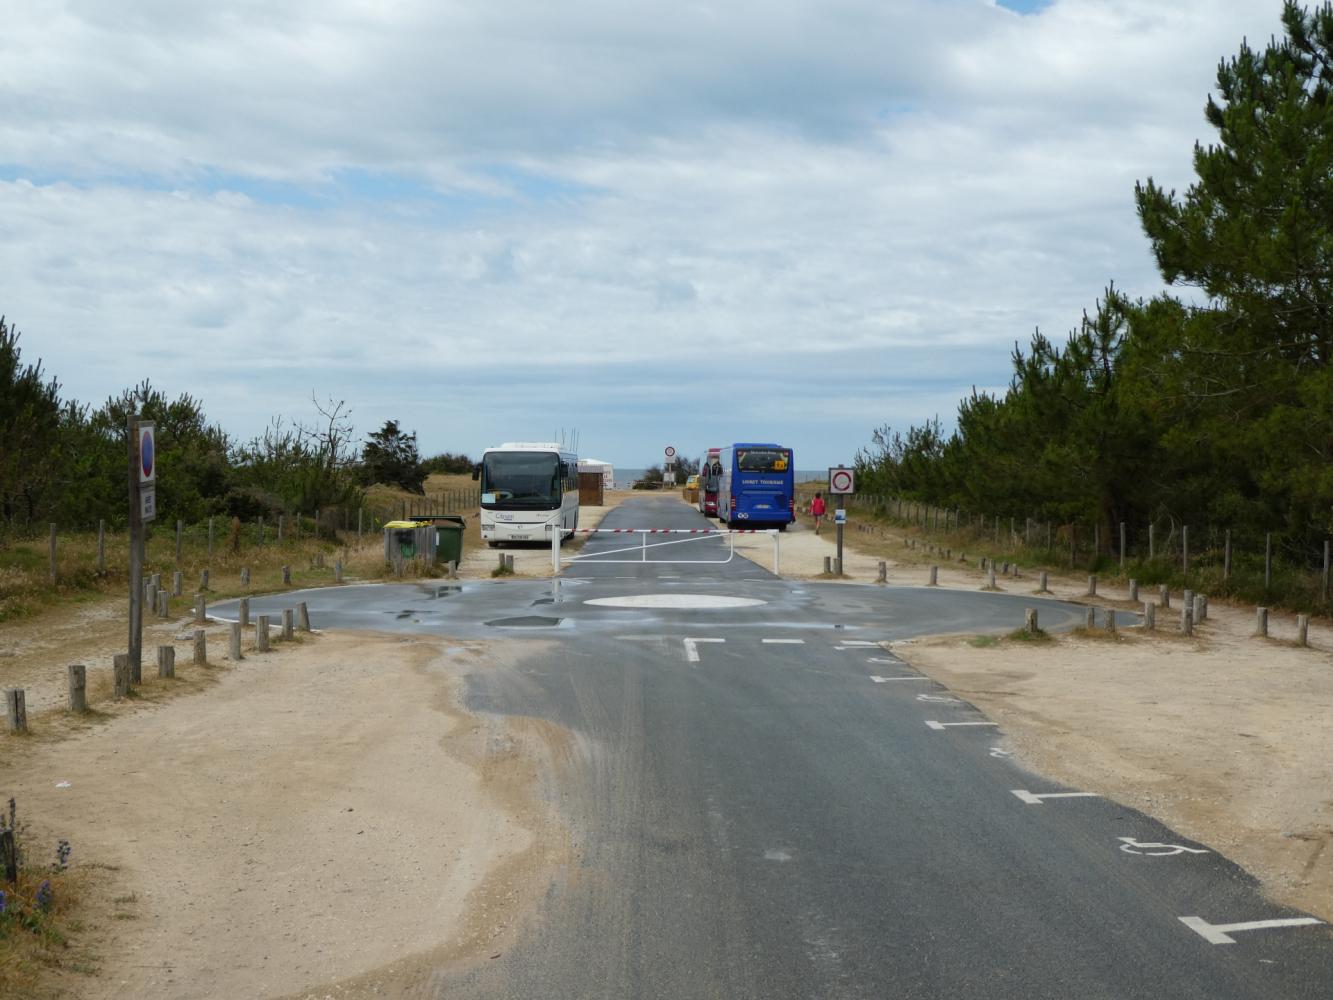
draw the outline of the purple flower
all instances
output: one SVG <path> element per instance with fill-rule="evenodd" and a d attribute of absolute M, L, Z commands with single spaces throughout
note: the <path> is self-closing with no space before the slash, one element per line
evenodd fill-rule
<path fill-rule="evenodd" d="M 5 915 L 7 903 L 6 893 L 2 890 L 0 890 L 0 916 Z"/>
<path fill-rule="evenodd" d="M 35 900 L 37 908 L 44 912 L 49 910 L 53 900 L 53 891 L 49 880 L 44 880 L 40 885 L 37 891 Z"/>

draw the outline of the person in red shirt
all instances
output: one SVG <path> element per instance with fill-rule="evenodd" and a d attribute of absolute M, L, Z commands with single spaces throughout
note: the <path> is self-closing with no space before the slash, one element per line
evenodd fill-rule
<path fill-rule="evenodd" d="M 826 512 L 826 506 L 821 492 L 817 492 L 812 502 L 810 511 L 814 521 L 815 533 L 817 535 Z"/>

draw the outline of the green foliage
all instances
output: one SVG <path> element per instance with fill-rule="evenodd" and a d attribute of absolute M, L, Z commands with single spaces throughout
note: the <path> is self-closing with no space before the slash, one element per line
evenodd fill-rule
<path fill-rule="evenodd" d="M 362 481 L 367 485 L 379 484 L 396 485 L 409 492 L 424 495 L 423 484 L 428 473 L 419 455 L 415 431 L 409 434 L 401 430 L 397 421 L 388 420 L 380 430 L 369 435 L 362 449 Z"/>
<path fill-rule="evenodd" d="M 471 474 L 476 463 L 469 457 L 461 453 L 456 454 L 446 452 L 426 459 L 421 463 L 425 475 L 438 474 Z"/>
<path fill-rule="evenodd" d="M 882 426 L 857 461 L 862 489 L 990 515 L 1099 525 L 1104 546 L 1116 536 L 1119 522 L 1226 527 L 1257 537 L 1276 531 L 1288 559 L 1310 565 L 1322 555 L 1322 540 L 1333 532 L 1333 119 L 1333 5 L 1323 4 L 1312 13 L 1289 1 L 1282 12 L 1285 35 L 1258 53 L 1245 46 L 1218 69 L 1217 97 L 1205 109 L 1218 143 L 1195 148 L 1196 181 L 1181 198 L 1148 180 L 1135 188 L 1139 217 L 1166 281 L 1196 290 L 1197 304 L 1168 295 L 1133 303 L 1112 286 L 1060 349 L 1037 331 L 1026 350 L 1014 348 L 1012 383 L 1003 395 L 974 392 L 960 403 L 956 432 L 946 439 L 937 419 L 901 434 Z"/>
<path fill-rule="evenodd" d="M 58 382 L 44 379 L 40 360 L 34 365 L 22 365 L 18 331 L 7 326 L 4 317 L 0 317 L 0 442 L 0 515 L 4 528 L 11 528 L 18 522 L 30 523 L 38 519 L 47 504 L 54 487 L 54 456 L 60 436 L 61 412 Z"/>

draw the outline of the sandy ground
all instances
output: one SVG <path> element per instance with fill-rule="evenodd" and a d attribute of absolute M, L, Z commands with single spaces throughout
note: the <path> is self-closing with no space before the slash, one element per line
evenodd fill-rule
<path fill-rule="evenodd" d="M 368 996 L 413 956 L 448 944 L 457 961 L 498 951 L 565 849 L 564 834 L 536 799 L 535 774 L 561 738 L 551 726 L 464 715 L 454 702 L 463 673 L 502 665 L 517 653 L 509 642 L 459 643 L 358 634 L 326 634 L 212 669 L 216 682 L 205 694 L 116 707 L 60 738 L 0 739 L 0 793 L 17 796 L 34 842 L 70 840 L 75 862 L 98 873 L 75 949 L 98 974 L 63 973 L 57 984 L 79 997 L 193 998 L 197 997 Z M 383 970 L 367 980 L 340 982 L 370 970 Z M 49 732 L 57 720 L 35 720 Z"/>
<path fill-rule="evenodd" d="M 1294 616 L 1272 615 L 1269 638 L 1255 637 L 1255 609 L 1210 602 L 1208 617 L 1189 639 L 1180 634 L 1178 592 L 1170 611 L 1159 609 L 1156 633 L 1122 628 L 1119 635 L 1060 636 L 1048 645 L 1003 641 L 997 646 L 972 646 L 966 637 L 940 637 L 895 644 L 896 653 L 1000 722 L 1020 763 L 1080 790 L 1094 791 L 1140 810 L 1230 858 L 1259 877 L 1272 898 L 1333 921 L 1333 631 L 1328 620 L 1311 623 L 1308 648 L 1296 647 Z M 884 557 L 890 584 L 926 585 L 931 564 L 938 563 L 940 587 L 977 590 L 987 583 L 971 554 L 968 567 L 932 554 L 924 541 L 909 549 L 898 534 L 873 538 L 853 524 L 844 531 L 844 583 L 873 584 Z M 781 535 L 782 574 L 798 578 L 822 578 L 823 557 L 835 555 L 835 535 L 827 525 L 818 537 L 802 523 Z M 1088 580 L 1051 576 L 1049 586 L 1056 598 L 1135 612 L 1126 588 L 1099 583 L 1097 598 L 1085 598 Z M 1032 595 L 1038 588 L 1035 572 L 1018 578 L 999 576 L 1000 591 Z M 772 557 L 767 546 L 751 543 L 737 549 L 767 567 Z"/>

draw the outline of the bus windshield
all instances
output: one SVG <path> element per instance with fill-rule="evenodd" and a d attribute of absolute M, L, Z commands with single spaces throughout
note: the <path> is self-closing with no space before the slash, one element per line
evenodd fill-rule
<path fill-rule="evenodd" d="M 521 509 L 554 509 L 560 507 L 562 500 L 559 472 L 559 459 L 555 454 L 526 452 L 493 452 L 484 456 L 481 481 L 481 505 L 486 508 Z"/>
<path fill-rule="evenodd" d="M 737 448 L 736 453 L 736 464 L 739 471 L 744 472 L 787 472 L 789 465 L 789 454 L 785 449 L 757 448 L 743 449 Z"/>

